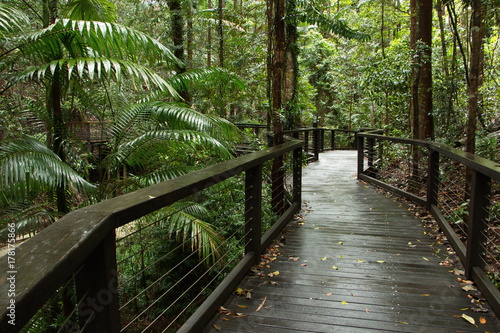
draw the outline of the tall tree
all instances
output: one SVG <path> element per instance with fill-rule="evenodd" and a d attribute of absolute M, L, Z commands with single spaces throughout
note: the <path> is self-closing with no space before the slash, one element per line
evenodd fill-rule
<path fill-rule="evenodd" d="M 432 63 L 431 59 L 432 51 L 432 0 L 410 0 L 411 17 L 410 32 L 410 39 L 412 54 L 412 68 L 410 90 L 411 99 L 410 102 L 411 125 L 413 138 L 424 139 L 434 139 L 434 124 L 432 112 Z"/>
<path fill-rule="evenodd" d="M 471 39 L 469 75 L 468 88 L 468 114 L 466 130 L 466 151 L 475 154 L 476 141 L 477 121 L 481 112 L 480 99 L 481 101 L 480 90 L 482 79 L 484 56 L 483 49 L 484 27 L 484 8 L 482 0 L 472 0 L 471 3 L 472 10 L 471 19 Z"/>

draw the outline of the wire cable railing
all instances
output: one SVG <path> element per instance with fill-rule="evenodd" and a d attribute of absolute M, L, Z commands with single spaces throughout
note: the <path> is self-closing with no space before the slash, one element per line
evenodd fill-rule
<path fill-rule="evenodd" d="M 357 134 L 358 162 L 358 178 L 371 183 L 415 202 L 427 208 L 435 219 L 464 266 L 466 277 L 474 281 L 497 314 L 500 314 L 500 227 L 500 168 L 499 164 L 442 144 L 424 141 L 391 137 L 366 132 Z"/>
<path fill-rule="evenodd" d="M 194 327 L 203 327 L 249 269 L 260 261 L 260 254 L 272 241 L 300 208 L 301 169 L 303 162 L 302 141 L 291 141 L 281 145 L 239 157 L 204 169 L 72 212 L 18 247 L 16 251 L 16 259 L 20 264 L 16 272 L 10 272 L 15 278 L 16 295 L 12 300 L 0 298 L 1 308 L 0 332 L 154 332 L 189 331 Z M 3 283 L 0 288 L 3 295 L 8 295 L 9 283 Z M 0 280 L 8 281 L 7 271 L 0 272 Z M 15 301 L 14 311 L 8 308 Z"/>

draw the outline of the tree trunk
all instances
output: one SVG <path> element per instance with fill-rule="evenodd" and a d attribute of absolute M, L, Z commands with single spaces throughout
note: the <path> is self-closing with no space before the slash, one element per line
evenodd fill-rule
<path fill-rule="evenodd" d="M 412 68 L 410 90 L 411 97 L 410 106 L 410 113 L 411 125 L 413 137 L 424 140 L 434 138 L 434 129 L 432 111 L 432 65 L 431 61 L 432 33 L 432 0 L 411 0 L 410 5 L 411 12 L 410 39 L 412 54 Z"/>
<path fill-rule="evenodd" d="M 185 61 L 184 52 L 184 22 L 182 13 L 181 0 L 169 0 L 168 4 L 171 15 L 171 34 L 174 46 L 174 54 L 177 58 L 183 62 Z M 181 90 L 179 90 L 179 94 L 187 104 L 190 100 L 190 96 L 186 88 Z M 185 66 L 177 66 L 176 69 L 177 74 L 185 73 L 186 69 Z"/>
<path fill-rule="evenodd" d="M 209 23 L 207 31 L 207 67 L 211 67 L 212 63 L 211 64 L 212 52 L 212 28 L 210 23 Z M 208 0 L 208 9 L 212 9 L 212 4 L 211 0 Z"/>
<path fill-rule="evenodd" d="M 219 67 L 224 68 L 224 39 L 223 18 L 223 14 L 224 0 L 219 0 L 218 3 L 218 21 L 219 19 L 218 26 L 219 47 Z"/>
<path fill-rule="evenodd" d="M 477 120 L 480 113 L 480 89 L 483 61 L 483 47 L 484 27 L 483 18 L 484 16 L 482 0 L 472 0 L 471 31 L 471 42 L 470 65 L 468 88 L 468 116 L 466 130 L 466 148 L 467 152 L 474 154 L 476 141 Z"/>

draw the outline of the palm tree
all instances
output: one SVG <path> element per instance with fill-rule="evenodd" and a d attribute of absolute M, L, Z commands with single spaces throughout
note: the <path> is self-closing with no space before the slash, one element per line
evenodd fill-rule
<path fill-rule="evenodd" d="M 80 176 L 70 170 L 68 157 L 72 154 L 66 122 L 73 110 L 64 105 L 72 97 L 76 96 L 83 101 L 91 100 L 88 96 L 89 87 L 98 86 L 108 93 L 108 103 L 112 100 L 108 92 L 122 88 L 136 87 L 150 95 L 145 101 L 134 106 L 125 108 L 117 115 L 111 133 L 110 147 L 112 152 L 105 160 L 105 167 L 111 172 L 125 166 L 135 174 L 127 180 L 130 190 L 156 181 L 166 179 L 183 171 L 173 166 L 168 170 L 157 168 L 154 174 L 144 172 L 146 166 L 159 166 L 158 157 L 166 159 L 165 153 L 190 147 L 194 152 L 201 145 L 206 145 L 219 156 L 230 157 L 230 141 L 237 136 L 235 127 L 223 120 L 203 115 L 180 103 L 153 102 L 152 97 L 175 100 L 180 98 L 175 87 L 186 86 L 202 77 L 225 78 L 241 85 L 238 79 L 220 70 L 195 70 L 166 80 L 151 68 L 159 63 L 164 71 L 183 65 L 168 48 L 152 38 L 135 30 L 110 22 L 60 19 L 43 29 L 30 32 L 23 31 L 22 27 L 27 25 L 27 18 L 16 9 L 0 3 L 0 32 L 4 38 L 0 58 L 2 73 L 8 83 L 4 91 L 13 85 L 34 82 L 43 88 L 45 103 L 46 146 L 33 139 L 24 137 L 13 143 L 3 144 L 0 148 L 0 170 L 5 170 L 1 186 L 7 190 L 0 192 L 3 214 L 13 216 L 15 202 L 32 203 L 33 197 L 16 194 L 16 182 L 20 182 L 31 189 L 24 192 L 31 194 L 38 192 L 55 193 L 58 215 L 68 212 L 69 195 L 78 191 L 87 191 L 84 197 L 94 201 L 106 198 L 108 189 L 104 183 L 97 195 L 87 193 L 94 188 Z M 86 10 L 88 3 L 98 3 L 102 1 L 90 0 L 70 3 L 65 12 L 71 17 L 76 18 L 87 13 L 99 13 Z M 33 170 L 30 147 L 35 147 L 41 151 L 44 146 L 49 147 L 42 152 L 51 158 L 38 165 L 37 174 Z M 31 66 L 18 70 L 15 64 L 22 60 L 30 62 Z M 106 10 L 107 18 L 113 18 L 112 11 Z M 36 175 L 38 184 L 33 187 L 31 183 Z M 20 149 L 21 155 L 15 156 L 15 149 Z M 52 220 L 46 216 L 42 218 L 38 211 L 39 219 Z M 104 8 L 109 9 L 110 2 L 106 2 Z M 97 115 L 103 120 L 103 111 Z M 15 171 L 16 177 L 8 176 Z M 12 161 L 18 161 L 15 167 Z"/>

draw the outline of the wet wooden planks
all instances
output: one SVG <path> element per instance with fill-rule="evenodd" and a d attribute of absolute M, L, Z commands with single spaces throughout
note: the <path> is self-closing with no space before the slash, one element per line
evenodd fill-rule
<path fill-rule="evenodd" d="M 407 208 L 382 195 L 371 187 L 357 182 L 355 177 L 356 153 L 349 151 L 336 151 L 320 155 L 320 161 L 305 168 L 303 179 L 304 219 L 297 219 L 284 230 L 285 243 L 269 256 L 274 259 L 263 270 L 263 276 L 250 275 L 241 283 L 240 288 L 251 290 L 251 299 L 233 296 L 223 306 L 229 311 L 217 315 L 205 331 L 210 332 L 445 332 L 499 332 L 500 328 L 492 313 L 477 313 L 470 310 L 470 300 L 448 267 L 438 265 L 446 251 L 425 234 L 420 221 L 412 217 Z M 460 318 L 463 313 L 476 320 L 477 327 Z M 479 323 L 479 316 L 486 318 L 486 324 Z M 278 271 L 279 275 L 268 275 Z"/>

